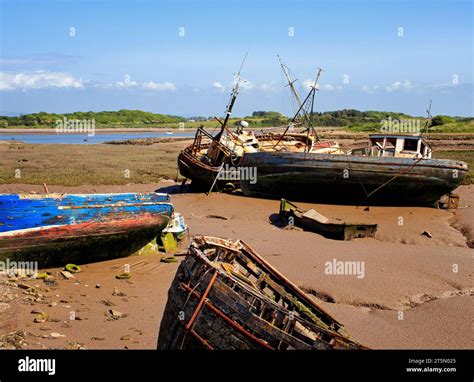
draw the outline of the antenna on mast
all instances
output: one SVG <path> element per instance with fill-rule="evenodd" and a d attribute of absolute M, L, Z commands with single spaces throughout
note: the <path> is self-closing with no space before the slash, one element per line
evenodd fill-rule
<path fill-rule="evenodd" d="M 319 91 L 318 84 L 319 79 L 322 71 L 324 70 L 320 68 L 318 68 L 316 79 L 313 86 L 312 87 L 312 97 L 310 105 L 311 109 L 310 111 L 306 110 L 305 109 L 305 114 L 308 115 L 309 113 L 309 118 L 310 124 L 309 122 L 308 132 L 310 128 L 316 137 L 318 141 L 320 140 L 318 135 L 312 123 L 312 119 L 314 108 L 314 103 L 316 91 Z"/>
<path fill-rule="evenodd" d="M 317 140 L 320 141 L 320 139 L 314 127 L 312 122 L 312 118 L 314 107 L 314 103 L 316 91 L 319 91 L 318 83 L 321 73 L 324 69 L 319 68 L 314 83 L 310 87 L 310 91 L 306 99 L 303 103 L 303 113 L 307 116 L 308 122 L 308 127 L 306 128 L 309 137 L 309 132 L 312 131 Z"/>
<path fill-rule="evenodd" d="M 312 124 L 311 115 L 309 115 L 309 109 L 311 109 L 311 113 L 313 112 L 313 108 L 315 93 L 318 88 L 317 84 L 320 76 L 323 69 L 318 68 L 316 79 L 313 85 L 310 86 L 311 90 L 310 91 L 304 100 L 300 105 L 297 111 L 283 133 L 277 142 L 274 146 L 276 148 L 288 131 L 290 127 L 295 121 L 300 113 L 303 112 L 305 117 L 308 121 L 308 126 L 307 130 L 309 135 L 310 128 L 317 140 L 320 141 L 320 139 L 317 133 Z M 290 87 L 293 82 L 290 79 L 289 83 Z M 307 103 L 311 98 L 311 104 Z M 284 70 L 284 71 L 286 75 L 286 71 Z"/>
<path fill-rule="evenodd" d="M 248 54 L 248 51 L 247 51 L 240 66 L 238 73 L 237 73 L 235 82 L 234 86 L 232 90 L 231 97 L 228 104 L 226 108 L 226 114 L 224 120 L 221 125 L 221 129 L 219 133 L 214 137 L 214 140 L 219 141 L 227 125 L 229 119 L 232 113 L 232 111 L 235 101 L 237 97 L 241 78 L 240 74 Z"/>
<path fill-rule="evenodd" d="M 294 83 L 298 80 L 296 79 L 292 80 L 290 76 L 288 67 L 282 62 L 281 58 L 278 54 L 277 56 L 279 61 L 283 72 L 286 78 L 288 83 L 286 86 L 289 86 L 294 99 L 296 100 L 296 102 L 298 110 L 302 110 L 304 115 L 304 117 L 309 124 L 310 122 L 310 118 L 302 107 L 302 102 L 300 97 L 294 86 Z"/>
<path fill-rule="evenodd" d="M 432 100 L 430 100 L 428 109 L 426 110 L 427 114 L 428 117 L 425 125 L 424 130 L 425 139 L 427 139 L 428 130 L 431 123 L 432 117 L 431 112 Z"/>

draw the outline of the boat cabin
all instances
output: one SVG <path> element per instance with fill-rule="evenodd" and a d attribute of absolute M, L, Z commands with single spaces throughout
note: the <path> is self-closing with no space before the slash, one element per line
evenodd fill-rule
<path fill-rule="evenodd" d="M 411 134 L 372 134 L 369 136 L 370 142 L 370 147 L 368 155 L 372 156 L 387 157 L 424 158 L 431 158 L 431 154 L 432 150 L 425 138 L 417 134 L 409 135 Z"/>

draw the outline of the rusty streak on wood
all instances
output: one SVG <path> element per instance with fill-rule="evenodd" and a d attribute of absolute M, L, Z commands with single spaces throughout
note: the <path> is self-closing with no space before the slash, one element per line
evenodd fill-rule
<path fill-rule="evenodd" d="M 202 296 L 201 299 L 192 316 L 186 327 L 186 330 L 189 331 L 194 321 L 199 313 L 204 302 L 207 297 L 208 294 L 217 277 L 217 271 L 215 271 L 214 274 L 209 283 L 206 290 Z"/>
<path fill-rule="evenodd" d="M 259 345 L 265 348 L 270 350 L 274 350 L 273 347 L 262 341 L 246 330 L 240 325 L 228 317 L 211 303 L 208 301 L 204 301 L 205 305 L 211 309 L 211 310 L 217 314 L 226 322 L 241 333 Z M 190 287 L 183 283 L 182 285 L 184 289 L 185 289 L 193 295 L 198 298 L 200 297 L 199 293 L 191 289 Z"/>
<path fill-rule="evenodd" d="M 209 350 L 214 350 L 214 348 L 209 343 L 209 342 L 204 339 L 194 330 L 190 330 L 190 333 L 201 343 Z"/>

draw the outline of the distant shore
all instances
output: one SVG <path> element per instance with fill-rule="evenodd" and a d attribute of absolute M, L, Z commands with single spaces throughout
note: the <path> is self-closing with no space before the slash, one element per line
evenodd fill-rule
<path fill-rule="evenodd" d="M 130 127 L 110 128 L 96 127 L 95 134 L 116 133 L 151 133 L 149 132 L 164 133 L 168 132 L 177 133 L 194 133 L 198 127 L 187 128 L 169 127 L 152 127 L 148 128 L 138 127 L 134 128 Z M 319 127 L 315 126 L 316 130 L 321 138 L 342 139 L 363 139 L 376 132 L 347 131 L 343 127 L 323 126 Z M 431 132 L 427 135 L 430 140 L 474 140 L 474 132 Z M 35 134 L 56 133 L 55 128 L 0 128 L 0 135 L 17 134 Z M 285 126 L 267 127 L 254 127 L 251 126 L 247 129 L 255 132 L 264 131 L 284 132 Z M 213 127 L 205 127 L 206 130 L 212 132 L 213 130 L 217 131 L 218 126 Z M 296 129 L 292 132 L 300 131 L 302 129 Z"/>
<path fill-rule="evenodd" d="M 184 128 L 186 129 L 172 128 L 161 127 L 159 128 L 96 128 L 95 132 L 96 134 L 105 133 L 124 133 L 151 132 L 159 132 L 163 133 L 168 131 L 177 132 L 194 132 L 197 128 Z M 55 128 L 4 128 L 0 130 L 0 134 L 8 134 L 12 133 L 17 134 L 28 133 L 26 134 L 37 133 L 56 133 Z"/>

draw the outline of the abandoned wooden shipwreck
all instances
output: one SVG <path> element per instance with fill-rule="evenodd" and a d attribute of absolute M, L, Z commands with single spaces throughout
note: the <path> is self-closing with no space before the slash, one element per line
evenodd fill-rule
<path fill-rule="evenodd" d="M 0 259 L 37 261 L 42 265 L 63 264 L 69 262 L 82 263 L 129 255 L 142 247 L 153 239 L 168 223 L 173 213 L 173 207 L 168 194 L 148 193 L 141 194 L 129 193 L 121 194 L 0 194 Z"/>
<path fill-rule="evenodd" d="M 306 147 L 311 146 L 315 151 L 320 150 L 324 151 L 333 149 L 338 144 L 333 141 L 327 142 L 314 142 L 313 136 L 302 133 L 288 133 L 284 134 L 268 131 L 257 134 L 250 132 L 235 133 L 225 128 L 228 141 L 224 144 L 202 128 L 198 128 L 193 143 L 182 151 L 178 157 L 178 165 L 180 173 L 187 179 L 191 179 L 193 188 L 208 191 L 214 189 L 220 191 L 240 188 L 240 180 L 243 167 L 241 166 L 243 157 L 249 152 L 266 152 L 275 150 L 275 145 L 278 144 L 278 151 L 282 149 L 291 152 L 304 152 Z M 238 143 L 232 144 L 243 147 L 242 152 L 229 147 L 231 140 Z"/>
<path fill-rule="evenodd" d="M 231 131 L 227 125 L 238 93 L 239 77 L 233 90 L 224 121 L 220 122 L 220 130 L 216 136 L 198 128 L 193 144 L 183 150 L 178 159 L 178 163 L 181 174 L 206 191 L 240 188 L 245 195 L 322 202 L 410 205 L 433 205 L 460 185 L 468 171 L 468 165 L 461 161 L 431 158 L 432 150 L 427 139 L 427 132 L 431 118 L 430 113 L 425 128 L 425 134 L 393 134 L 389 133 L 371 134 L 367 147 L 344 150 L 334 141 L 320 139 L 313 125 L 313 113 L 314 101 L 321 69 L 317 73 L 316 79 L 305 99 L 301 100 L 294 87 L 287 68 L 280 62 L 298 110 L 284 131 L 276 133 L 269 131 L 256 134 L 250 131 L 244 131 L 245 123 L 235 131 Z M 302 132 L 293 132 L 294 126 L 306 126 Z M 245 174 L 256 174 L 250 177 Z"/>
<path fill-rule="evenodd" d="M 223 350 L 234 349 L 275 349 L 280 350 L 301 349 L 305 350 L 316 349 L 322 350 L 333 349 L 364 349 L 365 347 L 349 339 L 342 325 L 327 313 L 295 285 L 281 274 L 241 240 L 232 241 L 219 238 L 198 236 L 192 240 L 185 260 L 181 263 L 168 294 L 168 299 L 160 326 L 158 342 L 158 350 L 195 349 Z"/>
<path fill-rule="evenodd" d="M 267 129 L 256 132 L 245 130 L 249 124 L 244 120 L 235 130 L 231 130 L 228 125 L 233 108 L 238 95 L 240 82 L 240 70 L 237 76 L 225 114 L 224 120 L 216 119 L 219 124 L 219 132 L 214 135 L 201 127 L 197 129 L 193 143 L 182 151 L 178 157 L 178 167 L 181 174 L 186 178 L 192 180 L 192 186 L 197 189 L 210 190 L 232 190 L 240 187 L 241 165 L 243 157 L 249 153 L 282 151 L 295 152 L 307 152 L 330 153 L 339 152 L 339 144 L 332 140 L 321 140 L 312 125 L 309 115 L 313 104 L 316 87 L 314 85 L 303 103 L 293 85 L 285 66 L 281 64 L 298 106 L 298 110 L 284 131 L 280 132 Z M 300 132 L 293 131 L 295 127 L 302 126 L 305 122 L 309 125 Z M 316 82 L 321 72 L 319 69 Z"/>
<path fill-rule="evenodd" d="M 444 195 L 448 194 L 461 184 L 468 171 L 468 165 L 461 161 L 431 158 L 431 149 L 425 137 L 420 135 L 372 134 L 370 138 L 370 145 L 364 149 L 359 149 L 342 154 L 324 154 L 309 152 L 300 153 L 282 152 L 259 152 L 246 154 L 242 160 L 241 167 L 257 167 L 258 181 L 252 183 L 242 178 L 240 184 L 243 194 L 279 198 L 292 198 L 296 200 L 353 202 L 364 202 L 400 204 L 419 204 L 430 205 L 435 203 Z"/>

